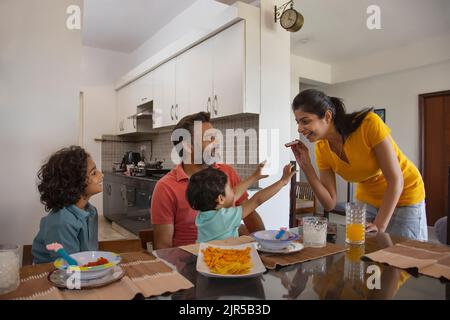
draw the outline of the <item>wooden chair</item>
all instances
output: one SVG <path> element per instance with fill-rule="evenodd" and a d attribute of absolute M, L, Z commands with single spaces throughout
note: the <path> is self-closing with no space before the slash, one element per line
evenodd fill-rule
<path fill-rule="evenodd" d="M 329 218 L 329 214 L 332 213 L 340 215 L 345 216 L 345 202 L 338 202 L 336 206 L 333 210 L 329 211 L 324 211 L 325 215 L 325 217 Z M 352 202 L 353 200 L 353 185 L 351 182 L 347 182 L 347 202 Z"/>
<path fill-rule="evenodd" d="M 154 237 L 153 230 L 151 229 L 144 229 L 139 231 L 139 236 L 141 243 L 141 247 L 146 250 L 150 252 L 153 251 L 154 243 Z"/>
<path fill-rule="evenodd" d="M 314 215 L 316 211 L 316 201 L 314 193 L 309 183 L 305 182 L 296 182 L 296 176 L 294 175 L 291 180 L 290 187 L 290 214 L 289 227 L 297 227 L 302 216 L 307 215 Z M 291 166 L 292 164 L 296 170 L 297 164 L 295 161 L 291 161 Z"/>
<path fill-rule="evenodd" d="M 316 201 L 314 193 L 311 186 L 308 182 L 296 182 L 295 204 L 296 226 L 298 226 L 302 218 L 307 215 L 314 215 L 316 211 Z"/>

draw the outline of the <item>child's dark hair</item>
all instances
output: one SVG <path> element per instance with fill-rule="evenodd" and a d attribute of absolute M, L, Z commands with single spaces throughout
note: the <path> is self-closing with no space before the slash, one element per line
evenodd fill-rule
<path fill-rule="evenodd" d="M 62 149 L 53 154 L 45 164 L 40 169 L 38 173 L 38 180 L 39 178 L 38 188 L 40 195 L 40 202 L 45 205 L 45 211 L 56 211 L 66 206 L 74 204 L 81 198 L 87 186 L 87 161 L 89 154 L 82 148 L 78 146 L 70 146 L 72 147 Z"/>
<path fill-rule="evenodd" d="M 357 129 L 358 129 L 367 114 L 373 110 L 373 108 L 367 108 L 361 111 L 348 114 L 346 112 L 344 103 L 340 98 L 327 96 L 325 93 L 314 89 L 308 89 L 299 93 L 294 99 L 292 105 L 293 111 L 300 110 L 317 115 L 321 120 L 325 115 L 326 111 L 330 110 L 332 114 L 334 123 L 338 132 L 345 138 L 346 138 Z"/>
<path fill-rule="evenodd" d="M 200 171 L 191 176 L 186 193 L 187 199 L 191 207 L 195 210 L 206 211 L 211 210 L 215 210 L 217 204 L 216 200 L 219 195 L 225 195 L 225 187 L 228 179 L 226 174 L 219 170 L 211 167 Z"/>

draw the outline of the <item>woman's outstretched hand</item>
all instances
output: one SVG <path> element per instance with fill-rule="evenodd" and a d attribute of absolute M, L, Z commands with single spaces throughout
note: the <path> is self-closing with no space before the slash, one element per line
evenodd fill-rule
<path fill-rule="evenodd" d="M 311 166 L 311 160 L 309 155 L 309 151 L 305 144 L 299 140 L 297 140 L 298 143 L 290 147 L 295 156 L 297 162 L 302 170 L 304 170 Z"/>

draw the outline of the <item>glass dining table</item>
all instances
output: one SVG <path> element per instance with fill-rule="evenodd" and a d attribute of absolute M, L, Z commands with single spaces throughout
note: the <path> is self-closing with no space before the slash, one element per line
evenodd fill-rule
<path fill-rule="evenodd" d="M 350 246 L 348 251 L 310 261 L 270 270 L 255 278 L 240 278 L 236 279 L 212 278 L 204 276 L 196 271 L 197 256 L 178 248 L 161 249 L 155 251 L 158 257 L 174 265 L 181 274 L 194 284 L 194 288 L 152 298 L 158 300 L 182 300 L 186 299 L 207 300 L 274 300 L 287 299 L 291 300 L 302 299 L 312 300 L 323 299 L 333 300 L 342 299 L 360 300 L 383 299 L 395 299 L 406 300 L 410 299 L 429 300 L 437 300 L 450 299 L 450 282 L 442 282 L 441 280 L 421 275 L 413 275 L 404 270 L 377 263 L 360 260 L 361 256 L 390 246 L 394 244 L 406 240 L 384 233 L 368 233 L 364 245 Z M 335 243 L 345 245 L 345 225 L 337 225 L 335 234 L 329 234 L 327 241 Z M 368 285 L 368 279 L 373 273 L 373 265 L 378 266 L 380 271 L 379 289 Z M 291 231 L 302 234 L 301 228 L 293 228 Z"/>

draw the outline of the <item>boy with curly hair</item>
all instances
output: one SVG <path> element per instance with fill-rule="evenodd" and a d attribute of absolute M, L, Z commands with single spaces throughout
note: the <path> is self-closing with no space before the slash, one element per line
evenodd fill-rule
<path fill-rule="evenodd" d="M 47 251 L 46 245 L 55 242 L 61 243 L 69 254 L 84 251 L 93 251 L 98 249 L 98 218 L 97 209 L 89 203 L 90 197 L 102 191 L 103 173 L 96 168 L 96 164 L 85 150 L 78 146 L 72 146 L 60 150 L 51 156 L 38 172 L 40 200 L 45 206 L 45 210 L 50 213 L 40 220 L 40 229 L 33 242 L 32 251 L 35 263 L 46 263 L 54 261 L 57 257 L 56 253 Z"/>

